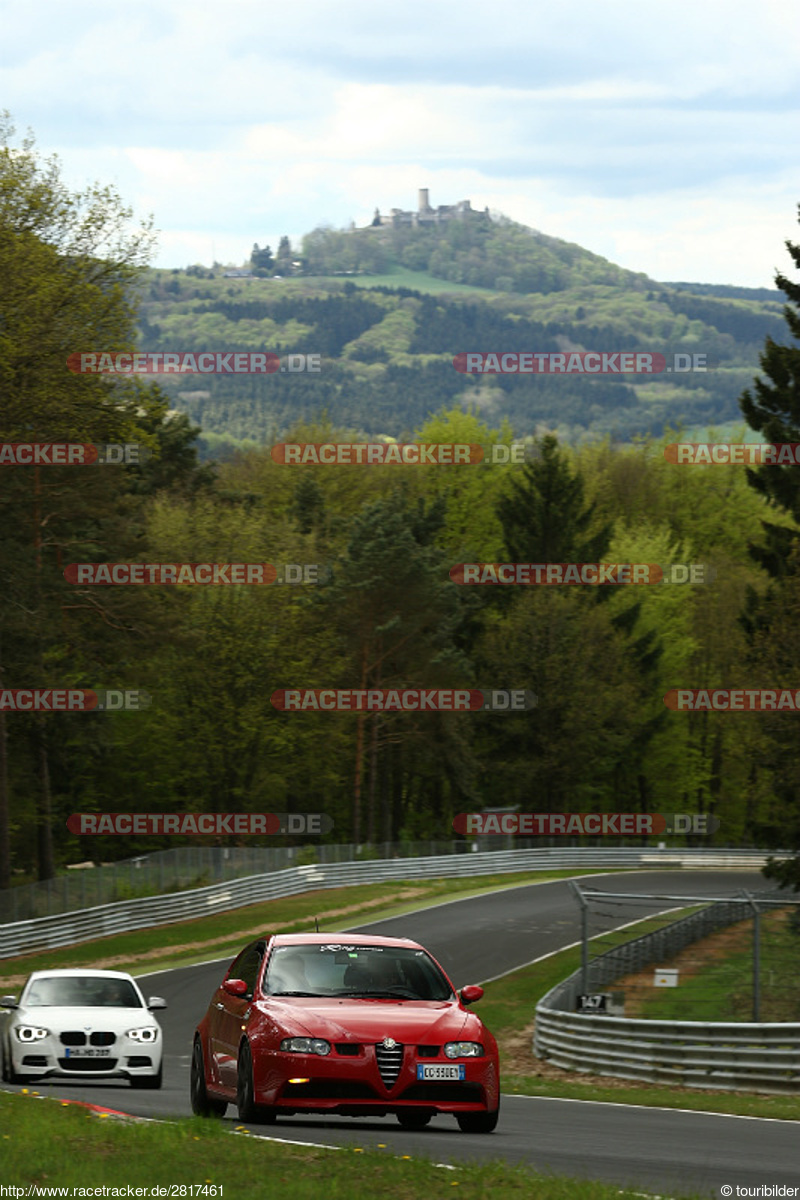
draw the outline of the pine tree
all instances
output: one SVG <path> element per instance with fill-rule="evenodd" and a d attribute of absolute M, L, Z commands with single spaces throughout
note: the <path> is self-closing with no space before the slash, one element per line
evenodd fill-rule
<path fill-rule="evenodd" d="M 793 520 L 794 524 L 777 525 L 762 519 L 765 545 L 749 547 L 751 553 L 773 579 L 766 595 L 760 597 L 750 588 L 743 623 L 748 633 L 754 668 L 771 670 L 773 679 L 791 669 L 800 632 L 800 466 L 792 463 L 747 469 L 748 483 L 766 499 L 769 505 Z M 800 286 L 777 271 L 774 281 L 790 300 L 782 309 L 795 345 L 778 343 L 768 336 L 759 363 L 769 382 L 755 378 L 752 393 L 747 389 L 739 401 L 749 425 L 760 432 L 767 443 L 800 443 Z M 762 718 L 770 743 L 776 804 L 774 819 L 759 830 L 763 839 L 797 851 L 794 857 L 780 863 L 770 860 L 764 874 L 800 891 L 800 774 L 796 769 L 796 732 L 788 728 L 785 719 L 766 714 Z M 800 244 L 784 243 L 796 267 L 800 269 Z"/>
<path fill-rule="evenodd" d="M 800 443 L 800 345 L 778 344 L 768 335 L 760 359 L 761 368 L 772 383 L 756 378 L 753 385 L 754 394 L 747 389 L 740 399 L 740 405 L 750 427 L 761 432 L 766 443 Z M 762 521 L 766 542 L 764 547 L 751 546 L 752 555 L 775 578 L 781 578 L 788 571 L 792 550 L 800 538 L 800 465 L 763 465 L 756 469 L 747 469 L 748 482 L 775 507 L 791 515 L 797 525 L 797 529 Z M 778 271 L 774 283 L 790 298 L 783 311 L 789 330 L 796 342 L 800 343 L 800 284 L 791 281 Z M 787 240 L 785 245 L 796 266 L 800 269 L 800 245 Z"/>

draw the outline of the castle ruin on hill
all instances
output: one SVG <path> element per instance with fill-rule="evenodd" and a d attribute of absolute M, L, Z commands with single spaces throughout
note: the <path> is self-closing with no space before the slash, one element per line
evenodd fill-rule
<path fill-rule="evenodd" d="M 372 223 L 373 228 L 378 226 L 397 228 L 407 226 L 434 225 L 457 219 L 462 219 L 473 211 L 469 200 L 463 200 L 451 205 L 441 205 L 435 208 L 429 204 L 429 189 L 421 187 L 418 191 L 418 209 L 409 211 L 393 208 L 388 215 L 382 215 L 377 207 Z"/>

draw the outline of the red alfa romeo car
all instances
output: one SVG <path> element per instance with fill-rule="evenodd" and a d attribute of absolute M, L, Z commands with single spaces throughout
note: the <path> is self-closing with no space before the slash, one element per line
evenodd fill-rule
<path fill-rule="evenodd" d="M 466 986 L 457 994 L 441 967 L 421 946 L 411 940 L 376 936 L 300 934 L 271 936 L 251 943 L 234 960 L 195 1032 L 191 1070 L 192 1111 L 201 1115 L 223 1115 L 229 1103 L 236 1103 L 242 1122 L 273 1122 L 279 1113 L 334 1113 L 345 1116 L 382 1116 L 394 1112 L 402 1126 L 421 1129 L 437 1114 L 451 1114 L 465 1133 L 490 1133 L 497 1124 L 499 1105 L 498 1050 L 493 1036 L 467 1006 L 484 995 L 480 986 Z"/>

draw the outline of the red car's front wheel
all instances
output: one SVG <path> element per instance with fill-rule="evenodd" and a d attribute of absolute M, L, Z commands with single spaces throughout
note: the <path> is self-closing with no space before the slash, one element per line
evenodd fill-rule
<path fill-rule="evenodd" d="M 239 1120 L 243 1122 L 258 1123 L 273 1123 L 276 1119 L 275 1109 L 265 1106 L 256 1104 L 254 1091 L 252 1053 L 248 1042 L 244 1042 L 240 1049 L 237 1071 L 237 1104 Z"/>
<path fill-rule="evenodd" d="M 497 1125 L 499 1116 L 499 1104 L 496 1110 L 479 1113 L 465 1113 L 457 1115 L 457 1121 L 462 1132 L 469 1133 L 490 1133 L 494 1131 Z"/>

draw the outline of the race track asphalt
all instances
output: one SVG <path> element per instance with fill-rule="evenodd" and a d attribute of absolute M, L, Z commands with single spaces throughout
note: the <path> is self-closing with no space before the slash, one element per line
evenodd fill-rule
<path fill-rule="evenodd" d="M 800 1125 L 796 1123 L 602 1103 L 524 1097 L 503 1093 L 499 1126 L 493 1135 L 462 1135 L 452 1118 L 436 1118 L 425 1131 L 402 1130 L 391 1116 L 374 1120 L 291 1116 L 263 1129 L 263 1136 L 337 1146 L 386 1147 L 385 1153 L 425 1155 L 440 1163 L 502 1158 L 510 1163 L 525 1163 L 540 1171 L 635 1185 L 666 1196 L 692 1191 L 716 1197 L 722 1184 L 756 1187 L 766 1184 L 800 1185 Z M 580 940 L 579 908 L 565 881 L 518 887 L 442 904 L 348 930 L 414 938 L 432 952 L 457 986 L 484 982 Z M 133 1092 L 127 1084 L 38 1082 L 33 1086 L 44 1095 L 78 1099 L 141 1116 L 189 1115 L 188 1080 L 192 1035 L 230 959 L 138 977 L 145 993 L 165 996 L 170 1008 L 158 1014 L 166 1045 L 164 1086 L 160 1092 Z M 732 897 L 742 889 L 765 890 L 765 881 L 758 872 L 687 869 L 584 876 L 584 884 L 608 891 Z M 634 901 L 603 904 L 591 923 L 593 934 L 675 906 L 674 902 L 646 905 Z M 527 1024 L 533 1014 L 534 1000 L 521 1018 Z M 224 1121 L 238 1124 L 233 1106 Z"/>

